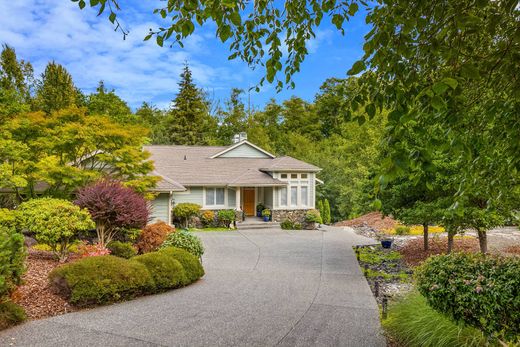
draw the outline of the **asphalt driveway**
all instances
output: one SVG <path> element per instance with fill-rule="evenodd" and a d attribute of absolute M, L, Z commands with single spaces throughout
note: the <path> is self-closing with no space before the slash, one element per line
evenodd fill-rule
<path fill-rule="evenodd" d="M 381 334 L 377 306 L 357 264 L 351 245 L 371 242 L 349 231 L 331 228 L 326 231 L 307 231 L 289 232 L 268 230 L 222 233 L 200 233 L 207 250 L 203 260 L 207 275 L 188 287 L 158 295 L 145 297 L 132 301 L 30 322 L 0 333 L 0 346 L 31 346 L 267 346 L 386 346 Z"/>

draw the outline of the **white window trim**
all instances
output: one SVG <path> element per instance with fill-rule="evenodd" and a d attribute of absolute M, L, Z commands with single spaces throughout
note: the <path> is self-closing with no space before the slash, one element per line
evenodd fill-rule
<path fill-rule="evenodd" d="M 228 190 L 226 187 L 218 186 L 213 186 L 211 187 L 203 187 L 203 204 L 202 209 L 227 209 L 228 203 Z M 224 189 L 224 204 L 207 205 L 206 202 L 206 190 L 209 189 L 214 189 L 215 191 L 215 201 L 216 199 L 216 189 L 219 188 Z"/>
<path fill-rule="evenodd" d="M 312 209 L 312 200 L 314 192 L 311 188 L 312 188 L 310 180 L 311 178 L 310 174 L 305 172 L 307 176 L 305 179 L 301 177 L 302 173 L 287 172 L 283 172 L 278 174 L 278 179 L 287 183 L 286 190 L 287 188 L 287 204 L 282 205 L 282 198 L 281 189 L 277 189 L 277 193 L 278 209 Z M 307 187 L 307 204 L 305 205 L 302 204 L 302 191 L 301 187 Z M 291 190 L 294 186 L 297 188 L 296 204 L 297 205 L 293 206 Z M 288 178 L 281 178 L 281 174 L 286 174 Z M 291 174 L 296 174 L 298 178 L 291 178 Z"/>

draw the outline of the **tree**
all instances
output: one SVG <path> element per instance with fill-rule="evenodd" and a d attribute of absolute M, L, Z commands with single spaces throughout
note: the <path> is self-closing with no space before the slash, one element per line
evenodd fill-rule
<path fill-rule="evenodd" d="M 165 112 L 159 109 L 155 106 L 145 102 L 144 101 L 140 107 L 137 110 L 135 114 L 138 123 L 143 125 L 150 129 L 150 139 L 153 144 L 169 144 L 169 137 L 166 131 L 165 125 L 166 117 Z"/>
<path fill-rule="evenodd" d="M 324 216 L 324 204 L 322 199 L 320 199 L 319 201 L 318 199 L 317 205 L 317 209 L 320 213 L 321 216 Z"/>
<path fill-rule="evenodd" d="M 326 224 L 330 224 L 331 222 L 331 212 L 330 205 L 328 199 L 325 199 L 323 203 L 323 212 L 324 212 L 322 216 L 323 218 L 323 223 Z"/>
<path fill-rule="evenodd" d="M 96 93 L 89 94 L 87 101 L 87 107 L 90 114 L 97 115 L 103 115 L 107 116 L 116 122 L 123 124 L 136 123 L 137 119 L 132 113 L 126 102 L 116 95 L 114 89 L 109 91 L 106 88 L 103 81 L 100 81 L 96 89 Z"/>
<path fill-rule="evenodd" d="M 233 136 L 242 132 L 246 132 L 247 128 L 247 120 L 248 116 L 246 112 L 245 106 L 240 97 L 243 93 L 243 90 L 236 88 L 232 88 L 230 99 L 226 103 L 226 110 L 218 110 L 219 125 L 217 131 L 218 142 L 223 145 L 227 145 L 232 144 Z"/>
<path fill-rule="evenodd" d="M 60 262 L 64 262 L 68 257 L 70 243 L 75 240 L 79 232 L 88 230 L 94 227 L 94 225 L 87 210 L 82 209 L 66 200 L 47 198 L 29 200 L 21 204 L 18 209 L 21 217 L 21 227 L 28 230 L 33 233 L 38 242 L 49 245 L 54 255 L 58 258 Z"/>
<path fill-rule="evenodd" d="M 5 298 L 22 282 L 22 276 L 25 271 L 25 267 L 24 263 L 27 254 L 24 245 L 24 238 L 22 234 L 17 231 L 17 212 L 12 210 L 0 209 L 0 302 L 4 302 Z"/>
<path fill-rule="evenodd" d="M 82 96 L 80 91 L 76 87 L 73 82 L 72 77 L 66 69 L 62 65 L 58 64 L 53 61 L 53 62 L 48 63 L 44 72 L 41 76 L 41 80 L 37 83 L 35 104 L 36 102 L 36 110 L 41 110 L 48 114 L 74 105 L 81 105 Z"/>
<path fill-rule="evenodd" d="M 166 123 L 166 131 L 169 136 L 169 142 L 173 144 L 184 145 L 203 145 L 208 143 L 213 134 L 216 124 L 215 120 L 209 115 L 209 103 L 206 99 L 204 93 L 195 84 L 193 80 L 191 71 L 186 63 L 180 76 L 179 91 L 172 103 L 172 107 L 168 113 L 168 119 Z"/>
<path fill-rule="evenodd" d="M 75 189 L 101 177 L 108 177 L 121 180 L 127 185 L 143 192 L 155 184 L 158 178 L 148 175 L 153 169 L 153 163 L 147 159 L 150 154 L 142 150 L 142 146 L 146 139 L 147 131 L 142 127 L 130 125 L 123 126 L 115 123 L 106 117 L 85 114 L 85 109 L 73 107 L 46 115 L 41 112 L 22 113 L 0 126 L 0 163 L 0 186 L 16 191 L 19 199 L 35 197 L 38 193 L 58 197 L 69 197 Z"/>
<path fill-rule="evenodd" d="M 76 199 L 74 203 L 83 208 L 87 209 L 96 225 L 96 229 L 98 242 L 101 247 L 105 247 L 114 237 L 118 233 L 125 229 L 142 228 L 147 224 L 149 217 L 149 207 L 143 196 L 134 191 L 130 188 L 124 187 L 119 181 L 100 180 L 79 190 Z"/>

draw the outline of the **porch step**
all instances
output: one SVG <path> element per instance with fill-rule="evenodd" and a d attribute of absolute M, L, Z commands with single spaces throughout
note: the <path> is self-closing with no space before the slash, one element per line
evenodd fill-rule
<path fill-rule="evenodd" d="M 249 221 L 243 221 L 245 222 L 241 222 L 237 223 L 237 229 L 240 230 L 250 230 L 269 229 L 281 229 L 280 225 L 281 224 L 277 222 Z"/>

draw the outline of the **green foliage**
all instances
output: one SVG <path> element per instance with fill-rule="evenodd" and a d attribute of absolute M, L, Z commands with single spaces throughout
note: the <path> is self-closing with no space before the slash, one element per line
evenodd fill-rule
<path fill-rule="evenodd" d="M 226 209 L 228 210 L 219 210 L 218 213 L 218 219 L 220 223 L 223 227 L 229 227 L 230 224 L 236 220 L 236 216 L 235 211 L 231 209 Z"/>
<path fill-rule="evenodd" d="M 73 304 L 78 306 L 82 306 L 94 304 L 104 304 L 132 298 L 139 295 L 149 293 L 153 291 L 155 287 L 153 279 L 145 266 L 138 262 L 112 256 L 97 256 L 95 257 L 88 257 L 56 268 L 49 275 L 50 284 L 59 294 L 66 298 Z"/>
<path fill-rule="evenodd" d="M 185 227 L 188 227 L 189 220 L 190 218 L 198 215 L 200 211 L 201 207 L 200 205 L 192 203 L 180 203 L 175 205 L 172 211 L 173 215 L 177 218 L 183 221 Z"/>
<path fill-rule="evenodd" d="M 24 238 L 22 234 L 16 231 L 15 226 L 17 212 L 0 208 L 0 302 L 15 289 L 21 282 L 21 277 L 25 271 L 25 265 L 26 251 L 24 245 Z"/>
<path fill-rule="evenodd" d="M 323 214 L 322 216 L 324 225 L 325 224 L 330 224 L 331 222 L 331 212 L 330 205 L 328 199 L 325 199 L 323 203 Z"/>
<path fill-rule="evenodd" d="M 267 209 L 263 209 L 261 214 L 262 214 L 263 217 L 270 217 L 271 215 L 271 210 L 270 210 L 266 208 Z"/>
<path fill-rule="evenodd" d="M 41 198 L 27 201 L 21 204 L 18 209 L 20 216 L 21 227 L 30 231 L 38 242 L 46 244 L 50 246 L 55 256 L 61 261 L 67 260 L 68 255 L 68 247 L 77 237 L 79 232 L 95 228 L 95 225 L 92 220 L 88 211 L 77 206 L 65 200 L 49 198 Z"/>
<path fill-rule="evenodd" d="M 286 219 L 281 223 L 281 228 L 284 230 L 301 230 L 302 228 L 302 227 L 301 223 L 290 221 L 292 220 Z"/>
<path fill-rule="evenodd" d="M 132 244 L 128 242 L 112 241 L 107 246 L 107 247 L 110 251 L 111 255 L 127 259 L 129 259 L 133 257 L 137 254 L 137 250 L 135 248 Z"/>
<path fill-rule="evenodd" d="M 467 347 L 488 346 L 486 339 L 480 331 L 474 328 L 455 323 L 446 316 L 436 311 L 430 307 L 422 296 L 416 293 L 412 293 L 397 302 L 390 304 L 388 311 L 388 318 L 382 321 L 383 327 L 392 339 L 400 345 L 414 347 L 445 347 L 462 346 Z"/>
<path fill-rule="evenodd" d="M 261 203 L 260 203 L 256 205 L 256 211 L 261 213 L 265 208 L 265 206 Z"/>
<path fill-rule="evenodd" d="M 160 291 L 168 289 L 176 288 L 188 283 L 185 271 L 181 263 L 171 256 L 163 252 L 153 252 L 141 255 L 132 258 L 132 261 L 138 262 L 146 266 L 154 281 L 155 285 L 155 290 Z"/>
<path fill-rule="evenodd" d="M 323 200 L 320 199 L 317 203 L 317 209 L 320 213 L 320 215 L 323 215 L 324 211 L 324 209 Z"/>
<path fill-rule="evenodd" d="M 507 258 L 495 256 L 485 256 L 481 254 L 465 254 L 462 253 L 430 257 L 416 271 L 417 288 L 433 308 L 459 322 L 474 326 L 481 330 L 488 336 L 519 343 L 520 334 L 520 296 L 518 291 L 520 287 L 520 259 L 515 257 Z"/>
<path fill-rule="evenodd" d="M 175 247 L 183 249 L 196 256 L 200 258 L 204 252 L 204 248 L 201 240 L 196 236 L 190 232 L 185 230 L 182 230 L 177 232 L 169 234 L 167 238 L 163 244 L 162 243 L 161 249 L 168 247 Z"/>
<path fill-rule="evenodd" d="M 322 223 L 322 218 L 319 211 L 317 210 L 309 210 L 308 212 L 307 210 L 305 217 L 305 221 L 311 223 Z"/>
<path fill-rule="evenodd" d="M 395 229 L 396 236 L 397 235 L 409 235 L 410 233 L 410 227 L 406 226 L 397 226 Z"/>
<path fill-rule="evenodd" d="M 23 308 L 9 300 L 3 301 L 3 299 L 0 303 L 0 331 L 25 321 L 27 317 L 25 312 Z"/>
<path fill-rule="evenodd" d="M 359 252 L 360 262 L 370 264 L 382 264 L 382 263 L 395 261 L 401 259 L 400 253 L 396 251 L 384 251 L 379 248 L 367 247 L 360 247 Z"/>
<path fill-rule="evenodd" d="M 210 210 L 205 210 L 207 211 L 203 211 L 200 217 L 202 222 L 204 226 L 211 226 L 215 224 L 215 214 L 214 212 Z"/>
<path fill-rule="evenodd" d="M 185 250 L 180 248 L 170 247 L 166 247 L 160 251 L 177 260 L 181 264 L 185 271 L 186 276 L 188 283 L 193 282 L 202 277 L 205 273 L 201 263 L 197 257 Z"/>
<path fill-rule="evenodd" d="M 218 108 L 216 117 L 219 121 L 219 125 L 217 131 L 217 140 L 219 144 L 226 145 L 232 145 L 233 136 L 242 132 L 246 132 L 247 128 L 247 116 L 244 104 L 240 98 L 241 95 L 244 91 L 240 89 L 234 88 L 231 91 L 230 99 L 226 101 L 226 109 Z"/>
<path fill-rule="evenodd" d="M 89 94 L 87 101 L 87 107 L 90 114 L 107 116 L 114 121 L 121 124 L 130 124 L 138 122 L 138 118 L 132 114 L 131 110 L 128 106 L 126 102 L 116 95 L 114 90 L 108 91 L 105 86 L 103 81 L 100 81 L 95 93 Z"/>

